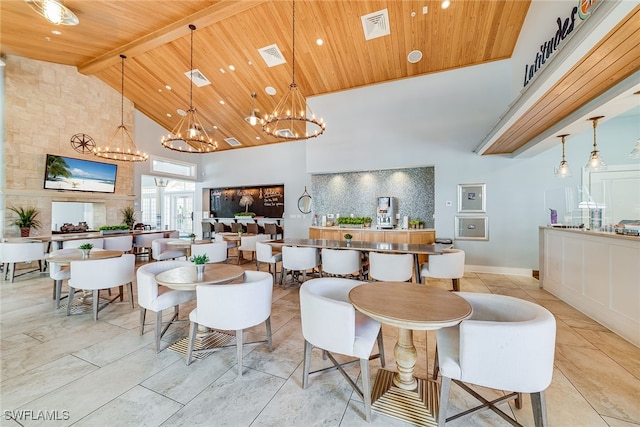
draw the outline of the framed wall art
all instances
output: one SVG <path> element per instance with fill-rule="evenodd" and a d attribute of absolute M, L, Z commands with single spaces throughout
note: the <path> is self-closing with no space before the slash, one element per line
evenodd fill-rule
<path fill-rule="evenodd" d="M 486 202 L 485 192 L 486 188 L 486 184 L 458 184 L 458 212 L 463 213 L 484 213 L 486 210 L 485 200 Z"/>
<path fill-rule="evenodd" d="M 488 216 L 455 216 L 455 240 L 489 240 L 488 233 Z"/>

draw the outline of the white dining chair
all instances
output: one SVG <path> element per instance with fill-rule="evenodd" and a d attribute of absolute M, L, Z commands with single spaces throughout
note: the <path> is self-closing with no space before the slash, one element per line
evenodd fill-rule
<path fill-rule="evenodd" d="M 287 274 L 287 271 L 291 273 L 294 283 L 298 277 L 301 272 L 303 277 L 302 282 L 306 281 L 307 271 L 316 269 L 317 267 L 321 275 L 321 261 L 318 249 L 311 247 L 302 247 L 282 246 L 282 269 L 280 277 L 280 281 L 281 287 L 284 283 L 284 278 Z"/>
<path fill-rule="evenodd" d="M 226 262 L 228 254 L 228 247 L 226 242 L 215 242 L 210 243 L 198 244 L 191 244 L 191 256 L 207 254 L 209 260 L 208 263 L 213 263 Z"/>
<path fill-rule="evenodd" d="M 114 250 L 121 251 L 127 253 L 132 251 L 133 245 L 133 235 L 129 234 L 127 235 L 108 237 L 104 238 L 103 248 L 106 250 Z"/>
<path fill-rule="evenodd" d="M 337 368 L 365 404 L 365 420 L 371 421 L 371 394 L 369 360 L 379 358 L 383 368 L 385 364 L 383 339 L 379 322 L 368 317 L 356 310 L 349 300 L 349 291 L 365 282 L 341 278 L 318 278 L 304 282 L 300 289 L 300 313 L 305 346 L 303 368 L 303 388 L 308 388 L 310 375 Z M 356 383 L 342 367 L 353 362 L 338 363 L 332 353 L 355 357 L 360 363 L 362 390 L 357 387 Z M 314 347 L 322 350 L 333 364 L 331 367 L 310 372 L 311 360 L 311 352 Z M 372 357 L 371 353 L 376 341 L 378 345 L 378 354 Z"/>
<path fill-rule="evenodd" d="M 174 238 L 160 238 L 158 239 L 154 239 L 151 243 L 151 248 L 152 258 L 157 261 L 159 261 L 184 257 L 186 258 L 186 249 L 184 248 L 169 245 L 168 242 L 179 240 Z"/>
<path fill-rule="evenodd" d="M 505 295 L 459 292 L 458 295 L 468 301 L 473 310 L 471 317 L 454 326 L 437 330 L 437 368 L 441 374 L 440 408 L 438 426 L 443 427 L 447 421 L 468 416 L 483 408 L 490 408 L 507 420 L 511 418 L 494 405 L 515 399 L 516 408 L 522 408 L 522 393 L 529 393 L 531 397 L 534 424 L 538 427 L 547 426 L 546 404 L 544 391 L 551 383 L 554 366 L 556 323 L 554 316 L 546 309 L 534 303 Z M 452 381 L 479 400 L 482 404 L 458 414 L 447 417 L 450 390 Z M 486 399 L 466 384 L 511 392 L 492 401 Z"/>
<path fill-rule="evenodd" d="M 157 233 L 148 233 L 136 234 L 134 240 L 134 247 L 136 256 L 145 256 L 150 258 L 151 251 L 152 245 L 152 241 L 164 237 L 164 233 L 159 232 Z"/>
<path fill-rule="evenodd" d="M 380 281 L 393 281 L 400 282 L 411 281 L 413 274 L 413 256 L 410 254 L 390 254 L 386 253 L 370 252 L 369 257 L 369 276 L 371 280 Z"/>
<path fill-rule="evenodd" d="M 190 267 L 194 264 L 188 261 L 174 260 L 169 260 L 145 264 L 139 267 L 136 273 L 137 283 L 138 304 L 140 308 L 140 335 L 144 334 L 145 321 L 147 309 L 155 313 L 155 345 L 156 353 L 161 350 L 161 340 L 168 328 L 179 320 L 179 305 L 190 301 L 196 298 L 195 290 L 174 290 L 158 285 L 155 279 L 156 275 L 162 272 L 181 267 Z M 163 310 L 174 307 L 174 313 L 169 321 L 163 323 L 162 318 Z"/>
<path fill-rule="evenodd" d="M 49 269 L 50 278 L 53 279 L 53 298 L 55 302 L 55 308 L 60 309 L 60 302 L 63 297 L 61 296 L 63 280 L 70 280 L 70 269 L 68 265 L 63 268 L 61 264 L 49 261 L 51 257 L 68 255 L 77 253 L 79 250 L 75 248 L 69 248 L 67 249 L 63 249 L 55 250 L 47 254 L 46 258 Z"/>
<path fill-rule="evenodd" d="M 266 326 L 266 340 L 258 341 L 268 344 L 269 351 L 272 351 L 272 338 L 270 318 L 271 314 L 273 281 L 272 277 L 268 272 L 252 271 L 246 271 L 243 283 L 220 285 L 200 285 L 196 286 L 197 302 L 197 308 L 192 311 L 189 316 L 191 323 L 188 348 L 186 358 L 186 364 L 190 365 L 193 354 L 204 351 L 209 353 L 212 349 L 200 350 L 194 350 L 196 334 L 199 325 L 220 330 L 228 330 L 235 331 L 237 352 L 237 361 L 238 377 L 242 376 L 243 370 L 243 344 L 251 344 L 243 342 L 243 330 L 264 322 Z"/>
<path fill-rule="evenodd" d="M 42 271 L 43 266 L 42 262 L 45 258 L 45 251 L 43 242 L 0 242 L 0 263 L 3 264 L 5 281 L 8 275 L 12 284 L 15 278 L 24 274 L 37 271 Z M 35 261 L 38 262 L 38 270 L 33 269 L 16 275 L 16 263 L 30 263 Z"/>
<path fill-rule="evenodd" d="M 98 312 L 117 299 L 123 300 L 123 287 L 128 291 L 130 304 L 133 310 L 134 306 L 132 283 L 135 276 L 135 255 L 131 254 L 125 254 L 119 257 L 90 260 L 71 261 L 70 266 L 71 273 L 69 281 L 69 294 L 67 306 L 67 316 L 71 315 L 71 307 L 76 289 L 92 290 L 93 298 L 93 317 L 97 322 L 98 316 Z M 119 287 L 119 294 L 115 296 L 104 304 L 100 306 L 99 297 L 99 291 L 110 289 L 114 287 Z"/>
<path fill-rule="evenodd" d="M 349 276 L 353 278 L 360 277 L 362 266 L 361 252 L 356 250 L 340 250 L 323 248 L 321 252 L 322 270 L 322 275 L 325 276 L 329 275 L 338 276 Z"/>
<path fill-rule="evenodd" d="M 274 284 L 278 283 L 277 278 L 277 264 L 282 262 L 282 252 L 274 253 L 273 248 L 270 244 L 266 243 L 268 241 L 256 241 L 256 250 L 257 270 L 260 270 L 260 263 L 267 263 L 269 271 L 273 276 Z"/>
<path fill-rule="evenodd" d="M 251 260 L 249 261 L 254 261 L 255 256 L 256 244 L 258 240 L 258 236 L 257 235 L 253 236 L 241 236 L 240 244 L 237 248 L 238 252 L 238 263 L 239 265 L 244 258 L 244 253 L 248 251 L 251 255 Z"/>
<path fill-rule="evenodd" d="M 464 276 L 465 252 L 458 249 L 445 249 L 441 255 L 429 255 L 428 262 L 421 264 L 421 276 L 423 285 L 427 282 L 426 277 L 442 279 L 451 279 L 453 290 L 460 291 L 460 279 Z"/>

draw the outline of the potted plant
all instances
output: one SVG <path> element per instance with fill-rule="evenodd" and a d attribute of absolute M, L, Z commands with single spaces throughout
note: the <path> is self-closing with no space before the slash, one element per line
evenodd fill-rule
<path fill-rule="evenodd" d="M 83 243 L 85 244 L 81 244 L 78 248 L 79 249 L 82 251 L 83 255 L 82 257 L 84 258 L 88 258 L 90 251 L 93 247 L 94 246 L 90 243 Z"/>
<path fill-rule="evenodd" d="M 127 233 L 130 231 L 130 227 L 126 224 L 122 224 L 118 225 L 106 225 L 99 227 L 100 235 L 118 234 L 122 234 Z"/>
<path fill-rule="evenodd" d="M 195 255 L 190 258 L 190 262 L 191 261 L 196 265 L 196 269 L 199 277 L 202 275 L 204 271 L 205 265 L 209 260 L 209 258 L 207 254 L 202 254 L 200 255 Z"/>
<path fill-rule="evenodd" d="M 28 237 L 30 234 L 30 229 L 32 228 L 36 229 L 40 228 L 41 224 L 37 217 L 39 214 L 39 210 L 34 207 L 21 208 L 23 207 L 9 207 L 9 209 L 17 214 L 18 218 L 13 221 L 13 224 L 18 226 L 20 229 L 21 237 Z"/>
<path fill-rule="evenodd" d="M 414 229 L 418 228 L 418 226 L 420 222 L 419 220 L 413 220 L 409 221 L 410 228 Z"/>
<path fill-rule="evenodd" d="M 194 233 L 190 233 L 189 236 L 190 239 L 193 244 L 195 241 L 196 235 Z"/>
<path fill-rule="evenodd" d="M 132 207 L 128 206 L 121 210 L 121 213 L 123 218 L 122 222 L 127 225 L 132 230 L 136 220 L 135 216 L 135 212 Z"/>
<path fill-rule="evenodd" d="M 351 234 L 347 233 L 343 235 L 345 236 L 344 237 L 346 241 L 347 245 L 350 245 L 352 237 L 354 237 Z"/>
<path fill-rule="evenodd" d="M 363 222 L 364 226 L 364 227 L 368 228 L 371 227 L 372 219 L 371 217 L 365 216 L 366 217 L 362 217 Z"/>

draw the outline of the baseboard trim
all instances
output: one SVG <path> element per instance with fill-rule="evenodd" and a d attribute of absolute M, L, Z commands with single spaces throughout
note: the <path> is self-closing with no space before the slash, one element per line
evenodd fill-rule
<path fill-rule="evenodd" d="M 471 265 L 465 265 L 465 272 L 485 273 L 492 274 L 510 275 L 517 276 L 521 276 L 532 277 L 532 269 L 491 266 Z"/>

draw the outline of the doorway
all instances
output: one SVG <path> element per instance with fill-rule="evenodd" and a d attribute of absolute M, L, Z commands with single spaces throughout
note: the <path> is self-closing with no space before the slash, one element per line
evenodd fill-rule
<path fill-rule="evenodd" d="M 143 175 L 141 181 L 142 185 L 141 210 L 141 221 L 146 225 L 150 225 L 152 229 L 161 230 L 178 230 L 183 238 L 193 232 L 193 211 L 195 192 L 195 182 L 169 178 L 163 178 Z"/>

